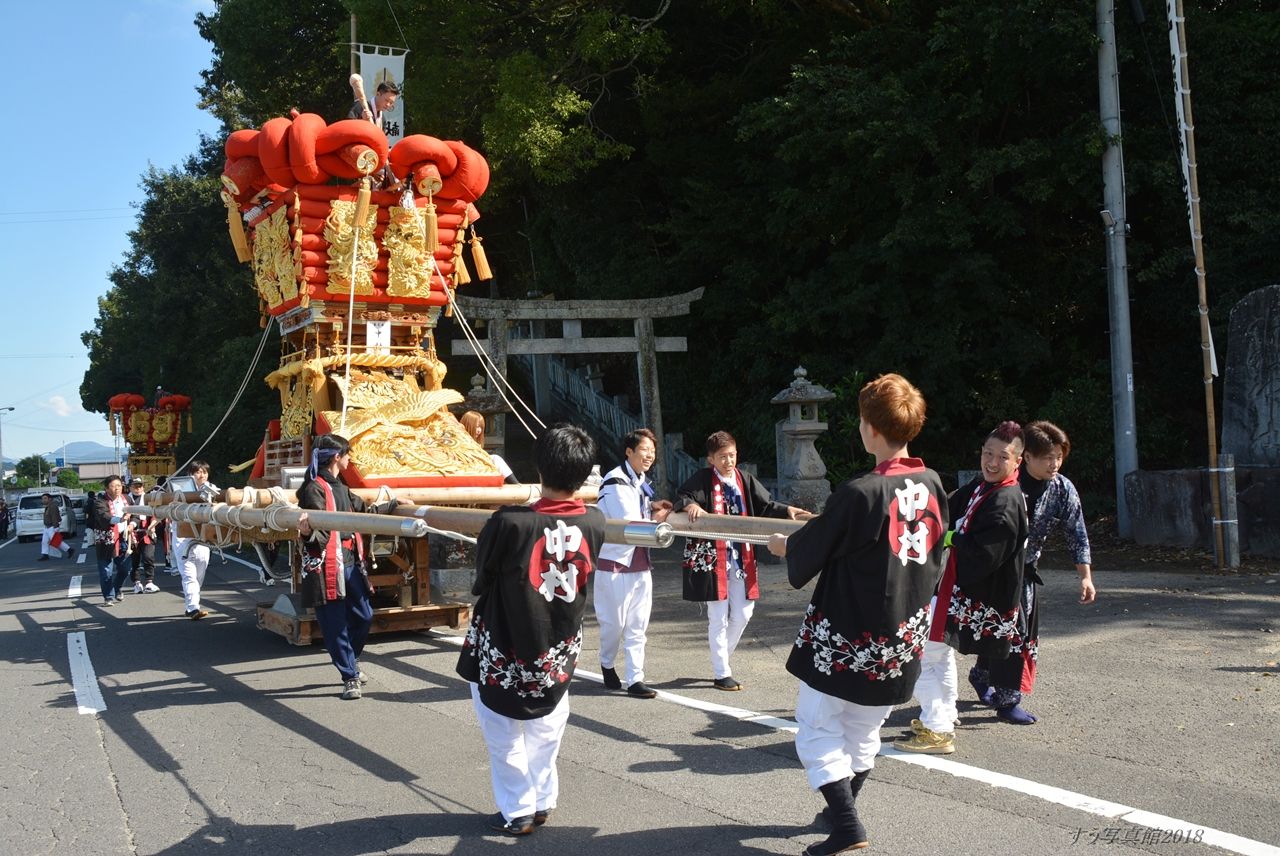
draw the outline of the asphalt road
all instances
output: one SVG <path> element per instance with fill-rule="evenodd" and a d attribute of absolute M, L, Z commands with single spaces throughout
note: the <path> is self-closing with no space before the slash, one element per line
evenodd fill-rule
<path fill-rule="evenodd" d="M 36 563 L 36 545 L 10 543 L 0 549 L 0 719 L 10 724 L 0 779 L 0 854 L 322 853 L 488 854 L 520 851 L 531 854 L 794 854 L 823 835 L 812 823 L 822 799 L 808 790 L 787 729 L 797 684 L 782 668 L 808 595 L 790 590 L 779 565 L 764 566 L 764 594 L 733 663 L 746 691 L 732 695 L 711 688 L 703 614 L 682 600 L 671 552 L 660 563 L 648 651 L 648 680 L 664 694 L 649 702 L 605 691 L 597 681 L 596 632 L 591 612 L 560 760 L 561 799 L 549 825 L 520 840 L 489 833 L 482 819 L 493 810 L 487 761 L 465 685 L 453 672 L 458 650 L 452 631 L 373 637 L 362 662 L 372 680 L 360 702 L 340 702 L 338 676 L 320 646 L 297 648 L 255 627 L 254 603 L 275 598 L 245 565 L 213 559 L 204 601 L 214 614 L 201 623 L 184 619 L 177 578 L 160 574 L 161 593 L 129 596 L 114 610 L 101 608 L 94 566 L 70 561 Z M 957 753 L 939 761 L 882 756 L 858 803 L 875 852 L 902 854 L 1088 854 L 1105 847 L 1162 854 L 1280 854 L 1280 669 L 1280 576 L 1228 578 L 1103 567 L 1096 606 L 1076 605 L 1073 571 L 1050 569 L 1042 596 L 1041 681 L 1027 705 L 1042 721 L 1025 729 L 1000 723 L 963 688 Z M 82 714 L 72 684 L 75 647 L 86 648 L 106 710 Z M 903 732 L 914 712 L 908 705 L 895 711 L 884 730 L 886 743 Z M 81 574 L 84 597 L 69 598 L 68 583 Z"/>

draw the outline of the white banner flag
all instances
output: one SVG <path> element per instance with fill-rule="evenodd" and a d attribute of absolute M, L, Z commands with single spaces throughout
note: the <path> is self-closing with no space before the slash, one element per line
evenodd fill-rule
<path fill-rule="evenodd" d="M 404 70 L 406 49 L 360 44 L 353 46 L 359 58 L 359 68 L 364 84 L 369 105 L 374 105 L 378 86 L 384 82 L 396 85 L 401 93 L 394 106 L 381 114 L 381 127 L 392 147 L 405 135 L 404 120 Z"/>

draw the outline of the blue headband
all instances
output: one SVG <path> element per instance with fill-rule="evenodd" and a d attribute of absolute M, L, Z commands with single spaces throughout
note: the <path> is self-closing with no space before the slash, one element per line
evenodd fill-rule
<path fill-rule="evenodd" d="M 323 449 L 315 448 L 312 453 L 310 465 L 307 470 L 306 477 L 309 481 L 315 479 L 322 468 L 327 466 L 332 460 L 340 455 L 340 450 L 329 448 Z"/>

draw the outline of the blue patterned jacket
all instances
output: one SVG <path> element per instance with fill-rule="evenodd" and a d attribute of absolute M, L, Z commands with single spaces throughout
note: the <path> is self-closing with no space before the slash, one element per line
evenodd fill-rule
<path fill-rule="evenodd" d="M 1078 492 L 1073 483 L 1063 475 L 1057 474 L 1049 483 L 1032 512 L 1026 554 L 1026 563 L 1037 564 L 1049 535 L 1055 529 L 1060 529 L 1065 536 L 1068 549 L 1076 564 L 1092 564 L 1089 540 Z"/>

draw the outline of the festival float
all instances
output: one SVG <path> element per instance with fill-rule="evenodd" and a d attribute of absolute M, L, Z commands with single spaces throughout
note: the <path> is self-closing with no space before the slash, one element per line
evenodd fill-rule
<path fill-rule="evenodd" d="M 248 490 L 227 489 L 213 504 L 180 490 L 153 494 L 149 502 L 157 513 L 216 546 L 290 544 L 292 592 L 299 588 L 295 488 L 309 460 L 314 437 L 338 432 L 351 441 L 352 459 L 342 478 L 369 500 L 394 494 L 406 515 L 423 508 L 414 502 L 492 506 L 536 497 L 536 488 L 506 488 L 491 458 L 447 409 L 464 397 L 443 385 L 446 369 L 436 351 L 433 332 L 455 289 L 471 281 L 466 254 L 479 280 L 492 277 L 474 224 L 481 218 L 476 204 L 489 184 L 489 165 L 481 154 L 463 142 L 413 134 L 391 146 L 381 127 L 362 118 L 328 122 L 320 115 L 295 112 L 227 137 L 221 196 L 226 207 L 232 244 L 240 262 L 251 264 L 263 326 L 277 324 L 282 338 L 279 364 L 264 380 L 280 395 L 279 417 L 264 419 L 263 440 L 251 463 Z M 466 623 L 466 604 L 432 601 L 424 518 L 389 518 L 360 514 L 340 527 L 373 535 L 375 632 Z M 292 593 L 259 607 L 260 625 L 302 645 L 319 636 L 317 626 Z M 130 443 L 149 413 L 154 438 L 160 414 L 136 407 L 132 398 L 111 404 Z M 269 549 L 259 549 L 265 568 L 273 567 Z M 353 86 L 363 96 L 362 80 L 353 75 Z"/>
<path fill-rule="evenodd" d="M 128 451 L 128 471 L 133 476 L 150 476 L 162 478 L 172 474 L 175 464 L 174 449 L 181 436 L 184 414 L 187 434 L 192 432 L 191 408 L 192 400 L 187 396 L 160 392 L 153 406 L 147 407 L 144 396 L 134 393 L 119 393 L 108 400 L 108 419 L 112 435 L 125 441 Z"/>
<path fill-rule="evenodd" d="M 536 501 L 538 486 L 505 485 L 491 458 L 447 409 L 465 398 L 443 384 L 447 370 L 435 347 L 434 332 L 441 317 L 452 313 L 454 291 L 472 281 L 466 256 L 480 281 L 492 277 L 476 227 L 490 175 L 486 158 L 463 142 L 409 134 L 391 147 L 382 129 L 367 120 L 326 121 L 316 114 L 295 113 L 228 136 L 221 194 L 232 243 L 240 261 L 251 265 L 263 326 L 279 325 L 282 357 L 264 381 L 279 394 L 280 414 L 266 421 L 246 489 L 226 489 L 213 502 L 170 480 L 170 490 L 151 494 L 144 509 L 217 547 L 253 544 L 262 560 L 265 582 L 274 582 L 274 547 L 289 544 L 289 592 L 258 606 L 259 626 L 300 645 L 321 638 L 313 613 L 301 607 L 296 491 L 316 437 L 335 432 L 350 440 L 353 459 L 341 477 L 367 503 L 394 497 L 400 504 L 392 515 L 307 511 L 314 526 L 371 535 L 374 633 L 465 624 L 469 605 L 432 598 L 427 536 L 477 533 L 496 506 Z M 610 542 L 667 547 L 676 534 L 671 525 L 610 520 L 605 533 Z M 585 485 L 578 497 L 593 502 L 596 488 Z"/>

